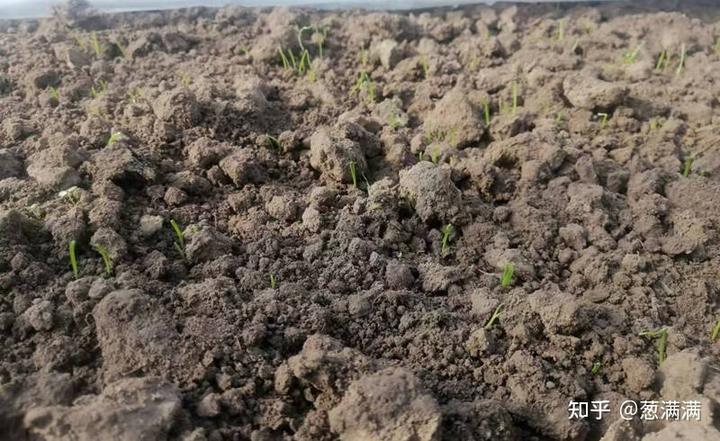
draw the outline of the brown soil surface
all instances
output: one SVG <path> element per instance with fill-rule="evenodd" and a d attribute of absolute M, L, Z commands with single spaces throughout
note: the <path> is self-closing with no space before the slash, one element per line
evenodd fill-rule
<path fill-rule="evenodd" d="M 439 441 L 444 440 L 718 440 L 719 346 L 710 335 L 720 316 L 720 102 L 720 7 L 702 3 L 654 2 L 643 5 L 499 5 L 398 13 L 229 8 L 109 15 L 69 9 L 48 20 L 0 23 L 0 440 L 253 440 Z M 699 400 L 703 411 L 701 422 L 623 421 L 618 405 L 627 400 Z M 569 419 L 569 401 L 610 400 L 611 412 L 602 419 Z M 78 275 L 73 272 L 69 248 L 74 240 Z M 502 285 L 501 274 L 512 266 L 514 274 Z M 171 226 L 171 219 L 183 230 L 180 241 Z"/>

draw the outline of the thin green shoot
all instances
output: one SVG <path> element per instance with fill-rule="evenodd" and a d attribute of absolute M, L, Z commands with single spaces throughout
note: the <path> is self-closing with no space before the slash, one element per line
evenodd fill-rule
<path fill-rule="evenodd" d="M 375 102 L 376 94 L 376 90 L 375 85 L 369 74 L 364 70 L 362 70 L 359 75 L 356 81 L 351 90 L 351 94 L 356 94 L 359 96 L 364 95 L 368 102 Z"/>
<path fill-rule="evenodd" d="M 600 118 L 600 128 L 603 129 L 606 127 L 609 116 L 609 114 L 607 113 L 602 112 L 597 114 Z"/>
<path fill-rule="evenodd" d="M 101 58 L 102 52 L 102 46 L 96 33 L 97 32 L 92 32 L 90 38 L 90 43 L 94 53 L 95 53 L 96 58 Z"/>
<path fill-rule="evenodd" d="M 124 45 L 117 41 L 114 43 L 120 52 L 123 59 L 130 59 L 130 57 L 129 53 L 127 49 Z"/>
<path fill-rule="evenodd" d="M 91 94 L 93 98 L 97 98 L 102 95 L 106 92 L 108 86 L 106 81 L 102 79 L 99 79 L 91 88 Z"/>
<path fill-rule="evenodd" d="M 492 315 L 488 320 L 484 326 L 485 331 L 486 330 L 490 330 L 498 319 L 499 319 L 504 309 L 504 303 L 503 305 L 502 303 L 497 306 Z"/>
<path fill-rule="evenodd" d="M 490 117 L 491 119 L 489 102 L 487 99 L 483 104 L 483 114 L 485 125 L 488 126 L 490 125 Z"/>
<path fill-rule="evenodd" d="M 441 244 L 441 254 L 445 254 L 449 246 L 450 241 L 455 231 L 454 225 L 450 224 L 446 224 L 441 230 L 442 235 Z"/>
<path fill-rule="evenodd" d="M 266 145 L 270 148 L 275 149 L 280 149 L 281 145 L 279 139 L 271 135 L 267 134 L 265 136 L 266 141 Z"/>
<path fill-rule="evenodd" d="M 93 247 L 96 252 L 100 255 L 103 261 L 105 272 L 107 276 L 111 276 L 113 271 L 113 262 L 111 257 L 107 248 L 102 245 L 98 244 Z"/>
<path fill-rule="evenodd" d="M 271 273 L 269 276 L 270 280 L 270 285 L 271 289 L 275 289 L 277 286 L 277 279 L 275 275 Z"/>
<path fill-rule="evenodd" d="M 48 87 L 48 91 L 51 97 L 58 101 L 60 101 L 60 94 L 59 90 L 56 87 L 50 86 Z"/>
<path fill-rule="evenodd" d="M 593 375 L 597 375 L 601 370 L 602 368 L 602 364 L 599 362 L 595 362 L 592 367 L 591 372 Z"/>
<path fill-rule="evenodd" d="M 716 40 L 716 42 L 713 49 L 714 49 L 714 53 L 717 55 L 720 55 L 720 38 L 719 36 Z"/>
<path fill-rule="evenodd" d="M 298 75 L 303 75 L 308 72 L 311 72 L 311 62 L 310 55 L 307 49 L 303 49 L 296 56 L 291 49 L 283 50 L 282 48 L 278 48 L 284 70 L 291 71 Z"/>
<path fill-rule="evenodd" d="M 686 57 L 686 46 L 684 43 L 681 45 L 681 49 L 680 60 L 677 67 L 676 72 L 675 71 L 676 76 L 680 76 L 684 70 Z"/>
<path fill-rule="evenodd" d="M 357 165 L 356 161 L 350 161 L 349 164 L 349 170 L 350 172 L 353 185 L 356 189 L 358 188 L 357 181 Z"/>
<path fill-rule="evenodd" d="M 400 127 L 401 123 L 400 119 L 397 113 L 398 112 L 392 111 L 388 118 L 388 125 L 392 130 L 396 130 Z"/>
<path fill-rule="evenodd" d="M 430 71 L 429 63 L 426 57 L 422 57 L 420 60 L 420 64 L 422 68 L 423 73 L 423 77 L 424 79 L 428 79 L 430 75 L 429 73 Z"/>
<path fill-rule="evenodd" d="M 658 71 L 664 70 L 667 65 L 668 59 L 668 54 L 667 50 L 663 49 L 660 53 L 658 57 L 658 59 L 656 63 L 655 70 Z"/>
<path fill-rule="evenodd" d="M 278 48 L 278 50 L 284 70 L 289 70 L 291 66 L 290 65 L 289 61 L 282 48 Z"/>
<path fill-rule="evenodd" d="M 517 82 L 513 80 L 512 87 L 512 114 L 516 114 L 518 106 L 518 89 L 519 87 Z"/>
<path fill-rule="evenodd" d="M 513 264 L 508 262 L 504 267 L 502 275 L 500 280 L 502 288 L 508 288 L 512 283 L 514 278 L 515 268 Z"/>
<path fill-rule="evenodd" d="M 574 42 L 571 48 L 571 53 L 576 53 L 577 50 L 579 46 L 579 38 L 575 38 Z"/>
<path fill-rule="evenodd" d="M 639 335 L 641 336 L 645 336 L 657 339 L 656 347 L 657 351 L 658 363 L 661 364 L 666 360 L 667 356 L 667 346 L 668 332 L 667 328 L 662 328 L 657 330 L 651 331 L 650 330 L 641 332 Z"/>
<path fill-rule="evenodd" d="M 649 121 L 649 126 L 650 130 L 655 130 L 659 128 L 660 127 L 660 123 L 657 118 L 651 118 Z"/>
<path fill-rule="evenodd" d="M 108 146 L 110 146 L 121 140 L 123 136 L 121 132 L 113 131 L 115 132 L 111 132 L 111 134 L 108 140 L 107 145 Z"/>
<path fill-rule="evenodd" d="M 633 50 L 625 52 L 623 56 L 623 62 L 626 64 L 630 65 L 635 63 L 637 59 L 637 57 L 640 51 L 641 51 L 645 44 L 645 42 L 641 42 L 640 44 L 636 46 Z"/>
<path fill-rule="evenodd" d="M 74 276 L 76 279 L 79 277 L 79 273 L 77 256 L 76 252 L 77 244 L 75 240 L 71 240 L 69 244 L 69 255 L 71 266 Z"/>
<path fill-rule="evenodd" d="M 430 156 L 432 163 L 437 165 L 439 163 L 441 154 L 441 150 L 439 146 L 435 146 L 430 152 Z"/>
<path fill-rule="evenodd" d="M 560 42 L 564 40 L 565 36 L 565 20 L 563 19 L 559 21 L 558 27 L 556 33 L 556 40 Z"/>
<path fill-rule="evenodd" d="M 363 48 L 361 48 L 359 52 L 359 60 L 362 67 L 367 67 L 368 65 L 369 58 L 367 49 Z"/>
<path fill-rule="evenodd" d="M 690 175 L 695 159 L 694 155 L 691 155 L 686 158 L 684 162 L 682 176 L 687 177 Z"/>
<path fill-rule="evenodd" d="M 715 325 L 711 333 L 710 339 L 712 343 L 717 341 L 719 336 L 720 336 L 720 320 L 718 320 Z"/>
<path fill-rule="evenodd" d="M 128 97 L 131 103 L 133 104 L 137 104 L 143 96 L 143 94 L 138 88 L 134 88 L 128 91 Z"/>
<path fill-rule="evenodd" d="M 186 259 L 185 246 L 184 234 L 181 228 L 175 220 L 171 218 L 170 224 L 175 235 L 176 239 L 174 242 L 174 247 L 179 253 L 183 259 Z"/>
<path fill-rule="evenodd" d="M 180 81 L 181 86 L 186 89 L 189 88 L 192 83 L 192 79 L 190 75 L 186 72 L 182 71 L 178 73 L 178 74 Z"/>

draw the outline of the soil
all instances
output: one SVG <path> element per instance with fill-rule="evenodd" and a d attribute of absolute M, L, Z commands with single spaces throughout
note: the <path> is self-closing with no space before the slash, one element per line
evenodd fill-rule
<path fill-rule="evenodd" d="M 643 4 L 498 5 L 392 13 L 227 7 L 106 15 L 69 7 L 50 19 L 0 23 L 0 440 L 314 440 L 719 440 L 720 343 L 713 341 L 720 290 L 720 81 L 720 6 L 699 2 L 655 2 Z M 702 405 L 702 421 L 622 420 L 618 408 L 624 400 L 698 400 Z M 572 401 L 609 400 L 611 411 L 600 420 L 568 418 Z M 71 267 L 70 241 L 76 245 L 77 276 Z M 500 276 L 513 267 L 509 285 Z"/>

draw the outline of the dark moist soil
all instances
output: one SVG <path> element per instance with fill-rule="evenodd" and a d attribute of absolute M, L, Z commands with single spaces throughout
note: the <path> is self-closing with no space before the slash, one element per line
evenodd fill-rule
<path fill-rule="evenodd" d="M 40 22 L 5 22 L 0 30 L 0 440 L 301 440 L 396 441 L 481 440 L 718 440 L 719 346 L 710 335 L 718 319 L 720 247 L 719 7 L 680 2 L 678 12 L 662 12 L 674 3 L 646 5 L 500 5 L 399 13 L 229 8 L 109 15 L 71 8 Z M 702 406 L 701 422 L 623 421 L 619 403 L 628 400 L 698 400 Z M 569 401 L 610 401 L 611 412 L 601 419 L 569 419 Z M 69 247 L 75 241 L 79 275 L 72 274 Z M 509 286 L 501 286 L 501 273 L 514 268 Z M 174 234 L 171 219 L 183 230 L 182 241 Z M 100 251 L 109 255 L 107 276 Z"/>

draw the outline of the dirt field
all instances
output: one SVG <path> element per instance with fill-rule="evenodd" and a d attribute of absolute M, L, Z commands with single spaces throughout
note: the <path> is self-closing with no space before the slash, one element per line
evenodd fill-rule
<path fill-rule="evenodd" d="M 0 23 L 0 440 L 254 441 L 699 440 L 720 440 L 720 277 L 720 6 L 680 2 L 678 12 L 661 12 L 675 3 L 645 5 L 501 5 L 400 13 L 229 8 L 112 15 L 69 9 L 48 20 Z M 610 410 L 599 419 L 572 416 L 573 403 L 606 401 Z M 628 399 L 642 405 L 634 418 L 622 419 L 621 404 Z M 699 422 L 688 413 L 692 402 L 702 410 Z M 682 405 L 678 415 L 667 412 L 674 400 Z M 658 402 L 654 416 L 643 400 Z"/>

